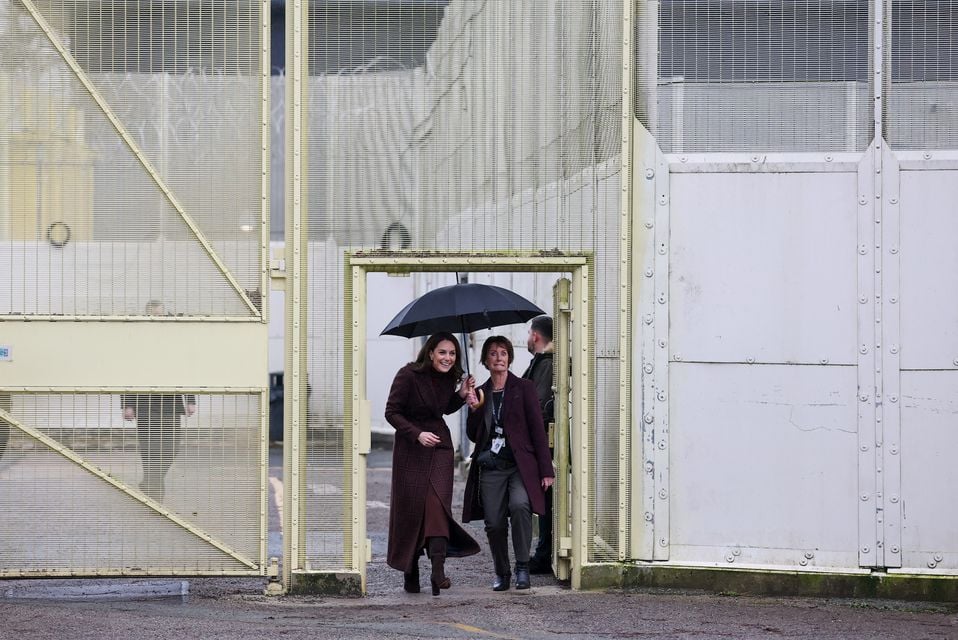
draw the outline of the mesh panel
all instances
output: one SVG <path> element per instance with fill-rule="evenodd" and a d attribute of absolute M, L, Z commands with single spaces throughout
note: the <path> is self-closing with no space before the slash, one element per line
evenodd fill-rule
<path fill-rule="evenodd" d="M 638 1 L 636 117 L 652 132 L 665 152 L 772 151 L 859 151 L 865 149 L 871 140 L 872 104 L 870 97 L 869 1 L 865 0 L 663 0 L 659 2 Z"/>
<path fill-rule="evenodd" d="M 319 491 L 311 492 L 306 514 L 307 558 L 314 569 L 337 569 L 347 563 L 337 532 L 342 531 L 348 488 L 342 426 L 343 251 L 364 248 L 398 248 L 443 251 L 550 250 L 595 252 L 597 395 L 602 398 L 596 417 L 591 463 L 597 491 L 593 494 L 590 549 L 593 560 L 611 557 L 618 552 L 618 413 L 618 228 L 620 181 L 617 159 L 621 144 L 621 3 L 617 0 L 428 1 L 400 0 L 391 3 L 315 2 L 310 7 L 308 103 L 309 301 L 308 369 L 310 382 L 308 462 Z"/>
<path fill-rule="evenodd" d="M 887 101 L 888 114 L 886 132 L 889 143 L 893 148 L 914 149 L 958 148 L 958 50 L 953 46 L 958 28 L 958 4 L 952 0 L 917 1 L 895 0 L 891 5 L 891 85 Z"/>
<path fill-rule="evenodd" d="M 199 536 L 206 533 L 239 556 L 259 565 L 261 495 L 259 477 L 262 453 L 260 395 L 130 394 L 109 395 L 79 394 L 0 394 L 0 406 L 22 425 L 41 432 L 119 484 L 115 486 L 16 427 L 0 422 L 0 509 L 4 513 L 0 571 L 69 571 L 81 574 L 107 570 L 153 573 L 176 571 L 193 573 L 258 572 Z M 192 532 L 134 497 L 146 496 L 198 531 Z M 123 413 L 132 411 L 136 418 L 128 421 Z"/>
<path fill-rule="evenodd" d="M 258 306 L 261 272 L 260 242 L 261 200 L 261 99 L 259 46 L 260 2 L 164 1 L 144 2 L 44 0 L 34 3 L 53 35 L 47 35 L 25 5 L 15 1 L 0 3 L 0 118 L 6 125 L 0 135 L 0 264 L 11 273 L 10 283 L 0 287 L 0 314 L 139 315 L 151 299 L 163 300 L 172 314 L 226 316 L 251 315 L 240 291 L 245 290 Z M 238 283 L 234 287 L 197 239 L 181 214 L 190 217 Z M 78 75 L 67 61 L 75 60 L 81 71 Z"/>

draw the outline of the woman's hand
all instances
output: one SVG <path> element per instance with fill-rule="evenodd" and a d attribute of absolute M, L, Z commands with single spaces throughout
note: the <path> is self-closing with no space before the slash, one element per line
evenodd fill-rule
<path fill-rule="evenodd" d="M 467 397 L 466 401 L 471 411 L 477 411 L 484 403 L 484 392 L 480 389 L 476 389 Z"/>
<path fill-rule="evenodd" d="M 422 431 L 417 438 L 417 439 L 420 444 L 425 447 L 430 448 L 434 447 L 440 443 L 440 438 L 436 434 L 426 431 Z"/>
<path fill-rule="evenodd" d="M 546 477 L 541 479 L 541 485 L 543 490 L 547 490 L 554 484 L 555 478 L 553 477 Z"/>
<path fill-rule="evenodd" d="M 463 381 L 459 389 L 458 393 L 461 398 L 467 399 L 470 394 L 474 395 L 475 385 L 475 379 L 472 375 L 468 375 Z"/>

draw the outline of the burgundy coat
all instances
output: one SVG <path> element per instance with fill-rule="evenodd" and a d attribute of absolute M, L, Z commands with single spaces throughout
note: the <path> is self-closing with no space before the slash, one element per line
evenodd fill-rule
<path fill-rule="evenodd" d="M 455 558 L 479 553 L 479 545 L 451 516 L 454 470 L 454 449 L 450 433 L 442 415 L 457 412 L 464 403 L 455 390 L 456 382 L 453 376 L 443 376 L 441 384 L 433 384 L 439 375 L 429 366 L 421 372 L 406 364 L 395 376 L 386 405 L 385 418 L 396 430 L 393 455 L 387 562 L 391 567 L 403 571 L 410 569 L 424 545 L 423 524 L 426 496 L 431 484 L 440 498 L 448 515 L 450 534 L 447 554 Z M 435 448 L 425 447 L 416 440 L 422 431 L 434 432 L 442 440 Z M 435 387 L 442 389 L 436 394 Z"/>
<path fill-rule="evenodd" d="M 513 452 L 533 512 L 540 515 L 545 514 L 545 498 L 540 479 L 555 475 L 545 431 L 542 427 L 543 420 L 535 385 L 532 381 L 520 378 L 509 372 L 504 389 L 504 413 L 502 419 L 507 440 Z M 470 412 L 467 422 L 467 434 L 470 440 L 476 443 L 472 456 L 464 498 L 463 523 L 484 518 L 484 512 L 479 499 L 479 465 L 474 460 L 491 436 L 492 385 L 490 379 L 480 387 L 485 394 L 486 404 L 478 410 Z"/>

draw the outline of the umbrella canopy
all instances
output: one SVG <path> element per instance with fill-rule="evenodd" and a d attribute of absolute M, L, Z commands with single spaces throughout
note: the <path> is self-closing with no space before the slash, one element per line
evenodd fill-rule
<path fill-rule="evenodd" d="M 380 335 L 394 335 L 408 338 L 429 335 L 441 331 L 456 333 L 466 333 L 498 326 L 523 323 L 546 312 L 516 293 L 500 287 L 475 283 L 467 283 L 448 286 L 430 291 L 413 301 L 399 312 Z"/>

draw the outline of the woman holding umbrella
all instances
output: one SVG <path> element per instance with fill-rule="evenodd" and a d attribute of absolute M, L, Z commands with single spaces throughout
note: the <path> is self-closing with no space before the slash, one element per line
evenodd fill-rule
<path fill-rule="evenodd" d="M 445 557 L 462 557 L 479 553 L 479 545 L 451 516 L 451 507 L 454 471 L 454 451 L 451 435 L 442 415 L 459 411 L 467 397 L 474 397 L 474 379 L 469 375 L 457 391 L 456 386 L 463 373 L 459 343 L 451 333 L 442 332 L 431 335 L 414 361 L 404 366 L 395 376 L 386 405 L 385 418 L 397 430 L 393 451 L 392 479 L 387 560 L 388 565 L 404 573 L 404 590 L 411 593 L 420 592 L 419 557 L 424 548 L 432 564 L 431 578 L 432 594 L 438 596 L 441 588 L 449 588 L 451 584 L 444 571 Z"/>
<path fill-rule="evenodd" d="M 554 482 L 554 472 L 535 385 L 531 380 L 521 379 L 508 371 L 514 357 L 513 343 L 503 336 L 491 336 L 482 346 L 481 361 L 490 373 L 490 378 L 479 391 L 484 391 L 485 402 L 478 401 L 475 392 L 468 395 L 470 411 L 467 423 L 467 435 L 476 445 L 473 453 L 464 498 L 463 522 L 483 518 L 494 563 L 496 576 L 492 587 L 495 592 L 509 590 L 511 578 L 508 547 L 509 525 L 511 520 L 517 590 L 530 588 L 529 563 L 532 533 L 532 513 L 543 515 L 545 511 L 545 492 Z"/>

